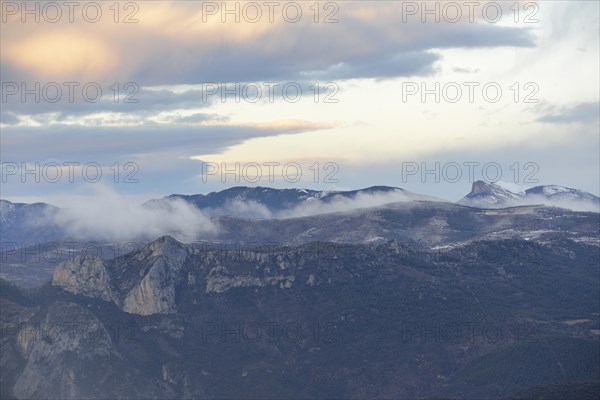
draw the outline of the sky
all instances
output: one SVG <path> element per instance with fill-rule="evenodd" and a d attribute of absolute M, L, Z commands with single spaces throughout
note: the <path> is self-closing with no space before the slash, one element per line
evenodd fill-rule
<path fill-rule="evenodd" d="M 600 42 L 599 1 L 479 2 L 326 1 L 318 2 L 207 1 L 61 2 L 1 2 L 0 44 L 2 189 L 0 197 L 11 201 L 63 203 L 69 198 L 85 198 L 107 190 L 140 202 L 174 193 L 206 193 L 240 185 L 340 190 L 389 185 L 453 201 L 468 193 L 474 180 L 513 182 L 524 187 L 553 183 L 600 194 Z"/>

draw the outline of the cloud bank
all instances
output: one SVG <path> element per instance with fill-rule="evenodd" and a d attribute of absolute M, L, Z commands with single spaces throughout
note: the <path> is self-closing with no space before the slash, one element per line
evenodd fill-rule
<path fill-rule="evenodd" d="M 139 239 L 154 239 L 160 236 L 168 234 L 182 241 L 194 241 L 198 236 L 216 232 L 217 228 L 200 210 L 182 200 L 173 199 L 151 206 L 140 205 L 132 202 L 125 196 L 121 195 L 106 187 L 98 185 L 94 189 L 94 193 L 85 200 L 75 200 L 65 203 L 66 207 L 49 217 L 48 222 L 58 225 L 75 238 L 115 241 L 123 241 Z"/>

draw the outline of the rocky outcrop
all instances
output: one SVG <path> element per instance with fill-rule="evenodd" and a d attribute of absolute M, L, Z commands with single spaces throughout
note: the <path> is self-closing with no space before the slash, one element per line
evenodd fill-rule
<path fill-rule="evenodd" d="M 507 399 L 509 391 L 499 392 L 498 377 L 506 375 L 518 354 L 527 368 L 512 376 L 512 391 L 525 384 L 520 375 L 538 376 L 540 365 L 552 365 L 543 372 L 546 380 L 566 376 L 582 381 L 597 376 L 598 330 L 597 279 L 598 246 L 568 240 L 564 229 L 541 239 L 519 239 L 513 229 L 539 229 L 542 222 L 568 228 L 575 234 L 590 236 L 597 231 L 597 215 L 576 214 L 557 209 L 512 210 L 513 220 L 503 216 L 507 211 L 483 211 L 453 206 L 463 212 L 456 217 L 442 214 L 450 229 L 458 230 L 454 245 L 429 247 L 397 241 L 370 244 L 310 243 L 299 246 L 256 246 L 240 251 L 232 246 L 205 249 L 196 244 L 186 246 L 166 237 L 102 265 L 110 277 L 114 305 L 56 288 L 22 291 L 0 281 L 0 398 L 98 399 L 297 398 L 333 397 L 352 398 L 415 398 L 450 397 L 481 398 L 490 392 Z M 67 267 L 56 281 L 77 292 L 98 296 L 85 285 L 84 276 L 94 276 L 92 265 L 101 263 L 81 259 L 72 272 Z M 489 220 L 509 221 L 510 235 L 491 240 L 478 230 L 476 242 L 463 233 Z M 386 215 L 396 224 L 424 225 L 440 216 L 422 211 L 419 219 L 410 219 L 411 213 Z M 483 368 L 492 372 L 474 386 L 467 378 Z"/>
<path fill-rule="evenodd" d="M 483 181 L 477 181 L 473 183 L 471 193 L 469 194 L 473 195 L 482 194 L 486 194 L 490 192 L 490 187 L 491 185 L 486 183 Z"/>
<path fill-rule="evenodd" d="M 110 277 L 103 260 L 97 256 L 87 255 L 82 255 L 62 263 L 57 266 L 54 272 L 52 284 L 72 293 L 94 298 L 98 298 L 107 301 L 113 301 L 113 293 L 110 281 Z"/>
<path fill-rule="evenodd" d="M 526 190 L 518 185 L 511 183 L 503 182 L 487 183 L 483 181 L 477 181 L 473 183 L 471 192 L 466 196 L 457 202 L 458 204 L 481 208 L 500 208 L 527 205 L 542 204 L 549 206 L 553 206 L 582 211 L 589 211 L 598 212 L 600 205 L 600 198 L 590 193 L 575 189 L 556 185 L 547 185 L 537 186 Z"/>
<path fill-rule="evenodd" d="M 514 192 L 505 187 L 500 182 L 493 183 L 489 183 L 482 181 L 477 181 L 473 183 L 471 192 L 465 197 L 458 201 L 458 204 L 481 208 L 498 208 L 514 206 L 521 204 L 525 197 L 525 192 Z"/>
<path fill-rule="evenodd" d="M 127 398 L 146 399 L 169 399 L 178 398 L 165 385 L 153 384 L 153 378 L 148 368 L 142 371 L 127 359 L 127 352 L 123 353 L 123 347 L 137 345 L 135 325 L 118 323 L 118 320 L 103 319 L 82 304 L 69 301 L 57 300 L 45 305 L 32 308 L 21 306 L 11 302 L 4 302 L 1 316 L 3 331 L 8 320 L 12 329 L 0 340 L 0 383 L 0 399 L 123 399 Z"/>
<path fill-rule="evenodd" d="M 224 293 L 233 288 L 252 287 L 262 287 L 279 284 L 279 288 L 286 289 L 291 288 L 295 279 L 294 275 L 283 275 L 281 274 L 261 277 L 249 275 L 236 275 L 223 266 L 218 266 L 211 269 L 206 279 L 206 293 Z"/>
<path fill-rule="evenodd" d="M 122 309 L 127 312 L 141 315 L 168 314 L 176 312 L 175 301 L 175 287 L 181 278 L 181 270 L 188 256 L 188 249 L 180 243 L 170 237 L 162 237 L 148 246 L 148 250 L 145 259 L 154 260 L 152 266 L 140 282 L 131 289 L 123 301 Z"/>
<path fill-rule="evenodd" d="M 114 271 L 115 267 L 111 267 L 110 261 L 105 262 L 101 258 L 89 255 L 79 256 L 58 265 L 54 273 L 52 284 L 72 293 L 113 302 L 126 312 L 139 315 L 170 314 L 176 312 L 175 301 L 175 286 L 179 281 L 182 267 L 188 257 L 188 249 L 180 243 L 169 237 L 162 237 L 150 244 L 132 257 L 137 258 L 140 276 L 136 271 L 131 271 L 134 278 L 124 284 L 130 283 L 126 290 L 119 290 L 111 281 L 110 269 Z"/>
<path fill-rule="evenodd" d="M 79 388 L 77 383 L 81 381 L 81 372 L 75 367 L 76 363 L 71 363 L 69 368 L 63 368 L 66 359 L 70 358 L 81 359 L 89 359 L 97 357 L 108 357 L 112 352 L 112 341 L 106 329 L 96 317 L 84 308 L 74 303 L 58 302 L 50 306 L 43 322 L 39 324 L 25 324 L 21 327 L 18 337 L 22 353 L 27 362 L 23 371 L 16 381 L 13 390 L 15 395 L 19 398 L 33 398 L 61 396 L 72 398 L 78 398 L 86 388 Z M 59 388 L 54 384 L 61 381 Z"/>
<path fill-rule="evenodd" d="M 175 312 L 175 289 L 174 287 L 177 277 L 174 271 L 170 269 L 167 263 L 160 259 L 153 266 L 150 270 L 144 277 L 139 284 L 134 287 L 128 294 L 123 303 L 122 309 L 129 313 L 144 315 L 150 315 L 160 313 L 166 314 Z"/>

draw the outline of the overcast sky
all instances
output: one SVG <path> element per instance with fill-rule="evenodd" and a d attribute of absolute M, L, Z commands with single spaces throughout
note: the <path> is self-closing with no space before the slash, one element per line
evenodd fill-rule
<path fill-rule="evenodd" d="M 229 13 L 220 8 L 222 2 L 180 1 L 176 2 L 142 1 L 101 4 L 100 10 L 83 2 L 71 10 L 61 1 L 56 8 L 29 1 L 29 14 L 16 2 L 0 1 L 2 11 L 0 64 L 2 85 L 1 122 L 2 199 L 57 202 L 65 196 L 84 196 L 99 184 L 142 200 L 174 193 L 205 193 L 237 185 L 310 188 L 332 190 L 389 185 L 455 201 L 469 192 L 473 179 L 502 180 L 530 187 L 539 184 L 559 184 L 599 194 L 599 94 L 599 1 L 482 2 L 427 2 L 431 14 L 422 9 L 422 2 L 378 1 L 290 2 L 227 2 Z M 58 165 L 62 166 L 62 179 L 55 179 Z M 97 167 L 102 167 L 102 178 L 96 178 Z M 263 179 L 255 177 L 259 165 Z M 223 166 L 231 173 L 221 177 Z"/>

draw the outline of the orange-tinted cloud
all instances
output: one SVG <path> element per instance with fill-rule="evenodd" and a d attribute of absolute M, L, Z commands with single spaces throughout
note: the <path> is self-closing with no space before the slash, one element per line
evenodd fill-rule
<path fill-rule="evenodd" d="M 95 78 L 106 74 L 116 66 L 118 61 L 117 51 L 98 37 L 89 36 L 76 31 L 58 30 L 52 32 L 30 36 L 17 41 L 3 44 L 6 59 L 20 67 L 50 78 L 57 78 L 73 76 L 88 78 Z"/>

